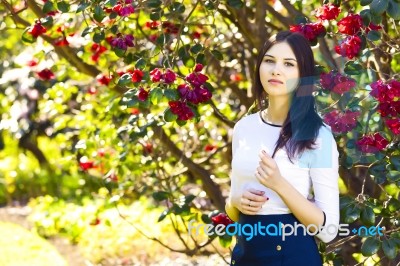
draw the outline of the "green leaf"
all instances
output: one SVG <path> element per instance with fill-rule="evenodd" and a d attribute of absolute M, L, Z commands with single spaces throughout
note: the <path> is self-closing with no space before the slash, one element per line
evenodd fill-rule
<path fill-rule="evenodd" d="M 304 24 L 308 22 L 307 17 L 301 15 L 297 15 L 294 20 L 294 21 L 296 25 L 300 24 Z"/>
<path fill-rule="evenodd" d="M 30 44 L 35 42 L 36 40 L 36 38 L 31 34 L 27 32 L 32 28 L 30 27 L 29 27 L 25 29 L 23 33 L 21 38 L 24 43 Z"/>
<path fill-rule="evenodd" d="M 234 8 L 238 9 L 242 7 L 243 7 L 244 3 L 240 0 L 228 0 L 227 3 L 230 6 Z"/>
<path fill-rule="evenodd" d="M 379 249 L 380 245 L 380 241 L 374 237 L 370 237 L 372 238 L 367 238 L 363 244 L 362 243 L 361 251 L 362 255 L 367 257 L 377 253 Z"/>
<path fill-rule="evenodd" d="M 157 44 L 161 46 L 165 46 L 164 45 L 166 41 L 166 36 L 163 34 L 162 34 L 159 36 L 158 37 L 156 41 Z"/>
<path fill-rule="evenodd" d="M 381 34 L 380 32 L 375 30 L 372 30 L 368 32 L 367 37 L 369 40 L 373 41 L 377 41 L 381 39 Z"/>
<path fill-rule="evenodd" d="M 185 11 L 185 6 L 182 4 L 178 2 L 174 2 L 173 4 L 169 6 L 169 10 L 172 12 L 177 13 L 184 13 Z"/>
<path fill-rule="evenodd" d="M 179 117 L 175 114 L 173 114 L 170 108 L 167 108 L 164 113 L 164 119 L 166 122 L 170 122 L 177 121 L 175 120 Z"/>
<path fill-rule="evenodd" d="M 90 6 L 90 4 L 85 2 L 81 2 L 78 6 L 76 12 L 77 13 L 84 11 L 86 8 Z"/>
<path fill-rule="evenodd" d="M 400 180 L 400 172 L 395 170 L 391 170 L 393 171 L 389 171 L 388 175 L 387 175 L 389 180 L 393 182 L 397 182 L 396 181 Z"/>
<path fill-rule="evenodd" d="M 97 4 L 94 10 L 94 18 L 97 22 L 101 22 L 105 16 L 105 14 L 102 8 L 98 5 Z"/>
<path fill-rule="evenodd" d="M 195 65 L 195 59 L 191 56 L 187 56 L 183 58 L 184 65 L 188 68 L 193 68 Z"/>
<path fill-rule="evenodd" d="M 202 53 L 201 53 L 197 55 L 196 59 L 196 63 L 199 63 L 205 65 L 205 55 Z"/>
<path fill-rule="evenodd" d="M 147 1 L 147 4 L 149 8 L 158 8 L 160 7 L 162 3 L 161 0 L 151 0 Z"/>
<path fill-rule="evenodd" d="M 105 34 L 102 30 L 101 32 L 96 32 L 93 36 L 93 41 L 96 43 L 101 43 L 101 40 L 102 42 L 105 38 Z"/>
<path fill-rule="evenodd" d="M 199 43 L 195 44 L 195 45 L 191 47 L 190 51 L 195 54 L 199 53 L 203 48 L 204 47 L 200 44 Z"/>
<path fill-rule="evenodd" d="M 43 9 L 43 13 L 47 13 L 46 14 L 50 12 L 55 10 L 55 9 L 54 5 L 52 1 L 48 1 L 44 4 Z"/>
<path fill-rule="evenodd" d="M 64 13 L 68 12 L 70 8 L 70 5 L 64 1 L 60 1 L 62 2 L 58 2 L 57 5 L 58 10 L 59 10 Z"/>
<path fill-rule="evenodd" d="M 351 205 L 345 209 L 345 213 L 344 222 L 347 223 L 351 223 L 355 221 L 359 218 L 360 214 L 360 209 L 355 205 Z"/>
<path fill-rule="evenodd" d="M 192 194 L 189 194 L 185 196 L 185 204 L 188 204 L 192 202 L 196 197 L 196 196 Z"/>
<path fill-rule="evenodd" d="M 370 24 L 371 20 L 371 14 L 370 9 L 365 9 L 360 12 L 360 17 L 361 15 L 364 26 L 368 26 Z"/>
<path fill-rule="evenodd" d="M 354 61 L 347 61 L 344 68 L 344 72 L 348 75 L 358 75 L 362 73 L 362 66 L 358 63 Z"/>
<path fill-rule="evenodd" d="M 166 217 L 169 213 L 169 211 L 165 210 L 164 210 L 159 217 L 157 222 L 160 222 L 166 218 Z"/>
<path fill-rule="evenodd" d="M 180 96 L 179 92 L 175 89 L 164 89 L 164 94 L 167 98 L 167 99 L 171 101 L 175 101 L 179 99 L 180 97 Z"/>
<path fill-rule="evenodd" d="M 144 69 L 146 67 L 146 63 L 147 64 L 145 59 L 141 58 L 140 59 L 136 61 L 135 66 L 135 68 L 140 69 Z"/>
<path fill-rule="evenodd" d="M 154 12 L 150 14 L 150 19 L 154 21 L 156 21 L 160 19 L 161 17 L 161 12 Z"/>
<path fill-rule="evenodd" d="M 372 208 L 368 206 L 366 206 L 366 207 L 362 209 L 360 219 L 361 217 L 361 221 L 365 224 L 371 226 L 375 224 L 375 213 L 374 213 Z"/>
<path fill-rule="evenodd" d="M 96 27 L 90 26 L 88 27 L 86 27 L 83 31 L 81 35 L 83 37 L 90 33 L 92 33 Z"/>
<path fill-rule="evenodd" d="M 370 4 L 373 0 L 360 0 L 360 2 L 361 6 L 365 6 Z"/>
<path fill-rule="evenodd" d="M 153 88 L 150 92 L 150 99 L 153 104 L 156 105 L 160 102 L 163 96 L 163 93 L 161 89 L 157 87 L 158 88 Z"/>
<path fill-rule="evenodd" d="M 224 235 L 220 236 L 219 237 L 219 241 L 220 245 L 226 248 L 228 248 L 231 244 L 232 240 L 232 236 L 229 235 L 225 233 Z"/>
<path fill-rule="evenodd" d="M 127 101 L 126 105 L 128 108 L 133 107 L 138 105 L 139 101 L 137 97 L 135 96 L 133 97 Z"/>
<path fill-rule="evenodd" d="M 389 15 L 391 17 L 396 20 L 400 20 L 400 3 L 393 1 L 395 0 L 390 0 L 388 6 L 387 12 Z"/>
<path fill-rule="evenodd" d="M 132 83 L 132 78 L 130 74 L 129 73 L 125 73 L 127 74 L 124 74 L 119 78 L 118 83 L 119 86 L 125 86 L 131 83 Z"/>
<path fill-rule="evenodd" d="M 382 23 L 382 15 L 378 15 L 374 14 L 371 13 L 371 22 L 377 25 Z"/>
<path fill-rule="evenodd" d="M 157 191 L 153 193 L 152 196 L 156 201 L 162 201 L 168 199 L 168 198 L 170 195 L 170 193 L 165 191 Z"/>
<path fill-rule="evenodd" d="M 391 156 L 390 159 L 391 164 L 394 165 L 395 169 L 400 170 L 400 156 L 398 155 L 394 156 Z"/>
<path fill-rule="evenodd" d="M 371 4 L 370 5 L 370 9 L 373 14 L 378 15 L 382 15 L 386 10 L 388 6 L 389 0 L 373 0 Z"/>
<path fill-rule="evenodd" d="M 384 239 L 382 244 L 382 248 L 383 250 L 385 255 L 391 260 L 395 258 L 397 254 L 397 249 L 395 241 L 394 241 L 391 239 Z"/>
<path fill-rule="evenodd" d="M 212 52 L 211 50 L 212 55 L 218 60 L 223 60 L 223 56 L 221 52 L 217 50 L 213 50 Z"/>

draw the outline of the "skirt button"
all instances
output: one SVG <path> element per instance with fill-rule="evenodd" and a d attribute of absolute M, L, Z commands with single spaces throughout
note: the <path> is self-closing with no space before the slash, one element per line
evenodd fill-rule
<path fill-rule="evenodd" d="M 279 245 L 277 245 L 276 250 L 279 251 L 283 248 Z"/>
<path fill-rule="evenodd" d="M 236 264 L 235 263 L 235 260 L 232 260 L 232 265 Z"/>

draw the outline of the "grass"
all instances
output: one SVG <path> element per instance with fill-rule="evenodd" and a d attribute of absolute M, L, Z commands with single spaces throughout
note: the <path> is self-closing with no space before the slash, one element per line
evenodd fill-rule
<path fill-rule="evenodd" d="M 37 235 L 28 231 L 20 226 L 10 223 L 0 222 L 0 265 L 5 266 L 23 266 L 27 265 L 32 266 L 67 266 L 66 262 L 54 247 L 44 239 Z"/>

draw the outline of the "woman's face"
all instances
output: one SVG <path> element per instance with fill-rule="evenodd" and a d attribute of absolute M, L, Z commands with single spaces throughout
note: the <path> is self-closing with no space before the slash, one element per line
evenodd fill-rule
<path fill-rule="evenodd" d="M 299 68 L 294 54 L 290 46 L 285 42 L 281 42 L 273 45 L 266 53 L 259 69 L 260 79 L 264 89 L 269 96 L 279 96 L 292 94 L 299 82 Z"/>

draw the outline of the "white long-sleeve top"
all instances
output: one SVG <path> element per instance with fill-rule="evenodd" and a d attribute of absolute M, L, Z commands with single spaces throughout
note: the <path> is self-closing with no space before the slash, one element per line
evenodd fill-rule
<path fill-rule="evenodd" d="M 329 128 L 321 126 L 316 142 L 316 149 L 307 151 L 293 159 L 293 164 L 289 160 L 285 150 L 280 149 L 276 153 L 274 158 L 279 168 L 281 175 L 296 189 L 306 198 L 313 199 L 315 204 L 324 212 L 325 218 L 324 229 L 319 233 L 316 236 L 324 242 L 329 242 L 335 238 L 339 227 L 339 201 L 338 178 L 338 152 L 336 143 Z M 265 215 L 272 214 L 284 214 L 291 213 L 291 211 L 277 193 L 259 183 L 255 175 L 260 159 L 258 154 L 263 149 L 270 155 L 272 155 L 281 127 L 276 125 L 269 124 L 262 119 L 259 112 L 242 118 L 236 124 L 233 131 L 232 148 L 232 171 L 230 176 L 231 180 L 230 203 L 239 209 L 241 199 L 244 189 L 251 187 L 265 192 L 269 199 L 262 207 L 257 214 Z M 325 230 L 328 225 L 330 230 Z"/>

